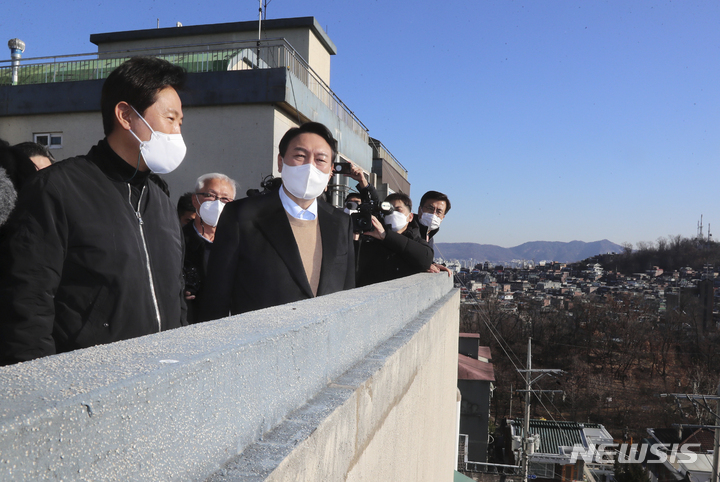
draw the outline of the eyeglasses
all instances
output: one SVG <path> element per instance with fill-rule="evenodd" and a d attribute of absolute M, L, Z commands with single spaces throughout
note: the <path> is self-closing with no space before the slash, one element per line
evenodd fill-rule
<path fill-rule="evenodd" d="M 199 192 L 194 194 L 202 196 L 205 198 L 209 200 L 215 202 L 213 201 L 219 200 L 223 203 L 227 203 L 233 201 L 233 199 L 225 197 L 218 197 L 218 195 L 212 192 L 204 193 Z"/>
<path fill-rule="evenodd" d="M 438 215 L 436 216 L 443 217 L 444 215 L 444 210 L 441 208 L 434 208 L 433 206 L 429 205 L 428 206 L 424 206 L 421 208 L 424 213 L 433 214 Z"/>

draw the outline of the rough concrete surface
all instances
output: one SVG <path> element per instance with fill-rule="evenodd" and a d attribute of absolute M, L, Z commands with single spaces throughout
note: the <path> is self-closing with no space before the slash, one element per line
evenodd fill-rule
<path fill-rule="evenodd" d="M 200 324 L 135 339 L 52 356 L 0 369 L 0 480 L 203 480 L 264 435 L 341 375 L 453 289 L 451 281 L 444 275 L 421 274 L 408 278 Z M 290 437 L 302 441 L 327 414 L 309 410 Z M 353 389 L 338 387 L 327 397 L 353 397 Z"/>
<path fill-rule="evenodd" d="M 282 423 L 208 479 L 212 482 L 241 481 L 369 481 L 398 480 L 435 482 L 452 479 L 454 470 L 455 442 L 457 349 L 459 296 L 457 290 L 445 296 L 329 385 L 305 405 L 288 416 Z"/>

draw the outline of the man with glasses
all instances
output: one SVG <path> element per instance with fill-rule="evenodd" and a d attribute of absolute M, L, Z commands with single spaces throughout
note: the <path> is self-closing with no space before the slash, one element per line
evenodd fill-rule
<path fill-rule="evenodd" d="M 434 242 L 432 238 L 437 234 L 441 223 L 451 207 L 450 201 L 445 194 L 435 191 L 428 191 L 422 196 L 416 220 L 422 238 L 426 240 L 434 250 Z M 450 271 L 444 266 L 433 264 L 428 271 L 435 273 L 442 271 L 446 271 L 450 276 Z"/>
<path fill-rule="evenodd" d="M 185 241 L 185 253 L 183 271 L 185 278 L 185 297 L 188 308 L 188 323 L 195 323 L 200 321 L 197 308 L 202 297 L 208 259 L 211 251 L 220 214 L 227 203 L 235 199 L 237 188 L 237 183 L 223 173 L 209 173 L 201 176 L 197 179 L 194 192 L 191 199 L 196 215 L 193 221 L 186 224 L 183 228 L 183 233 Z"/>

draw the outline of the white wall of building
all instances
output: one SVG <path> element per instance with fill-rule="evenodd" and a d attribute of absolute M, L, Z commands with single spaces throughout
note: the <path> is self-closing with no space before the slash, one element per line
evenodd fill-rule
<path fill-rule="evenodd" d="M 0 138 L 12 144 L 34 140 L 34 134 L 43 132 L 62 133 L 63 141 L 63 148 L 53 148 L 52 152 L 57 160 L 86 154 L 95 143 L 104 137 L 100 112 L 83 112 L 68 114 L 52 114 L 25 116 L 0 117 Z"/>
<path fill-rule="evenodd" d="M 222 172 L 239 182 L 238 197 L 245 197 L 245 193 L 248 188 L 258 188 L 263 177 L 273 172 L 274 109 L 271 105 L 257 105 L 239 105 L 195 107 L 184 109 L 183 136 L 188 149 L 185 160 L 174 172 L 163 176 L 170 186 L 171 198 L 174 202 L 182 193 L 193 190 L 195 181 L 200 175 L 210 172 Z"/>

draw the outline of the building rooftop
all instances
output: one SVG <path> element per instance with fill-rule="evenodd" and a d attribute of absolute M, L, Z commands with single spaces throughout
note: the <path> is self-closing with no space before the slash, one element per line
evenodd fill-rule
<path fill-rule="evenodd" d="M 177 37 L 200 36 L 239 32 L 258 32 L 258 21 L 252 21 L 186 26 L 125 31 L 94 34 L 90 34 L 90 41 L 98 46 L 102 44 L 123 41 L 146 40 Z M 315 17 L 298 17 L 266 20 L 262 21 L 262 30 L 275 30 L 299 28 L 309 28 L 317 37 L 331 55 L 337 54 L 337 48 L 318 23 Z"/>
<path fill-rule="evenodd" d="M 458 354 L 458 380 L 470 380 L 495 381 L 493 364 L 485 362 L 460 354 Z"/>
<path fill-rule="evenodd" d="M 700 429 L 683 427 L 680 435 L 677 428 L 656 428 L 658 429 L 649 428 L 647 432 L 660 443 L 669 444 L 701 444 L 699 449 L 693 448 L 693 451 L 699 452 L 712 451 L 714 446 L 714 431 L 709 429 Z"/>
<path fill-rule="evenodd" d="M 612 442 L 612 439 L 603 426 L 599 424 L 564 421 L 534 420 L 530 419 L 530 434 L 540 434 L 540 448 L 535 452 L 549 454 L 560 454 L 560 447 L 572 447 L 576 445 L 587 446 L 587 438 L 585 434 L 586 429 L 591 429 L 594 436 L 597 430 L 602 430 Z M 513 429 L 513 434 L 522 436 L 523 430 L 523 419 L 508 420 Z"/>

